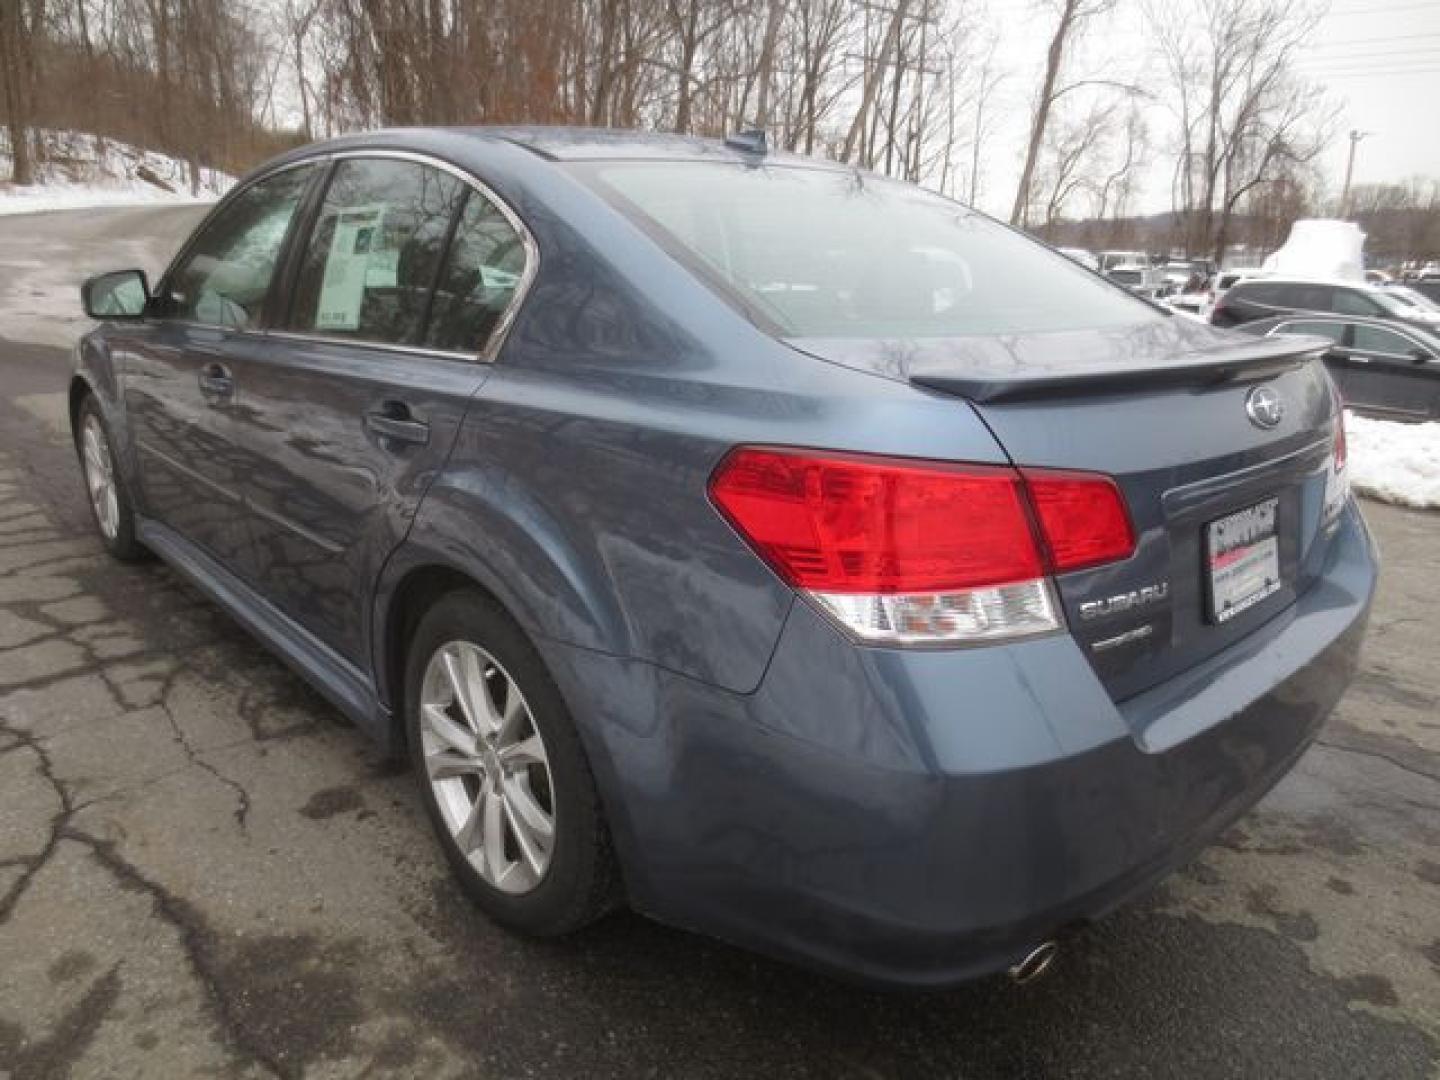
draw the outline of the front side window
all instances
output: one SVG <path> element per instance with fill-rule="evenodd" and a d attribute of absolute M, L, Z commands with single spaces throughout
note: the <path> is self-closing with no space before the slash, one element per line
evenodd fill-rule
<path fill-rule="evenodd" d="M 220 327 L 249 328 L 258 325 L 261 311 L 278 263 L 285 236 L 313 172 L 312 165 L 289 169 L 251 185 L 227 204 L 199 233 L 182 262 L 170 276 L 167 287 L 169 298 L 167 314 L 183 319 Z"/>
<path fill-rule="evenodd" d="M 782 337 L 890 338 L 967 336 L 1133 326 L 1165 318 L 1126 290 L 1107 283 L 1051 249 L 958 204 L 907 185 L 852 172 L 795 167 L 686 162 L 611 162 L 575 167 L 611 203 L 632 218 L 716 290 Z"/>
<path fill-rule="evenodd" d="M 435 276 L 451 224 L 466 189 L 456 177 L 434 167 L 410 161 L 379 159 L 344 159 L 337 164 L 313 226 L 300 265 L 287 326 L 292 330 L 391 344 L 418 344 Z"/>
<path fill-rule="evenodd" d="M 1417 347 L 1402 335 L 1386 329 L 1364 325 L 1357 325 L 1354 329 L 1353 348 L 1358 352 L 1384 353 L 1399 356 L 1407 356 Z"/>
<path fill-rule="evenodd" d="M 523 239 L 509 221 L 488 199 L 473 190 L 468 197 L 436 287 L 425 343 L 439 349 L 472 353 L 482 351 L 514 298 L 525 272 L 527 255 Z"/>

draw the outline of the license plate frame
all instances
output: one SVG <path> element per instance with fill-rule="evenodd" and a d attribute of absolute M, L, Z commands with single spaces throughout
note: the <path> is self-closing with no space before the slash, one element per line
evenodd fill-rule
<path fill-rule="evenodd" d="M 1279 497 L 1273 496 L 1205 524 L 1205 573 L 1208 613 L 1213 624 L 1224 624 L 1279 592 L 1283 584 L 1279 545 Z"/>

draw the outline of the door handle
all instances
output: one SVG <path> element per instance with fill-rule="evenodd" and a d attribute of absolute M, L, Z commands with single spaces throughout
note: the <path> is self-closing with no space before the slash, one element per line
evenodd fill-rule
<path fill-rule="evenodd" d="M 366 426 L 372 433 L 382 438 L 422 446 L 428 443 L 430 432 L 429 424 L 415 417 L 403 402 L 386 401 L 379 410 L 367 412 L 364 417 Z"/>
<path fill-rule="evenodd" d="M 234 382 L 229 370 L 219 363 L 208 363 L 201 369 L 198 379 L 202 394 L 212 398 L 230 398 L 234 392 Z"/>

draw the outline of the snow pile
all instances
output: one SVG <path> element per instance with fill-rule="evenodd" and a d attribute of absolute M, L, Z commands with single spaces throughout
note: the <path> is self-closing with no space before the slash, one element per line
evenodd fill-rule
<path fill-rule="evenodd" d="M 1363 245 L 1366 236 L 1353 222 L 1325 219 L 1304 219 L 1295 221 L 1285 244 L 1264 260 L 1263 269 L 1278 274 L 1302 278 L 1364 281 Z"/>
<path fill-rule="evenodd" d="M 213 169 L 201 167 L 199 193 L 191 195 L 189 166 L 184 162 L 164 154 L 80 132 L 43 130 L 41 134 L 47 153 L 35 163 L 36 183 L 20 187 L 7 182 L 12 170 L 9 139 L 0 131 L 0 178 L 0 214 L 159 202 L 184 203 L 213 201 L 233 184 L 235 178 Z"/>
<path fill-rule="evenodd" d="M 1410 424 L 1362 418 L 1347 410 L 1346 427 L 1350 483 L 1356 491 L 1387 502 L 1423 509 L 1440 509 L 1440 422 Z"/>

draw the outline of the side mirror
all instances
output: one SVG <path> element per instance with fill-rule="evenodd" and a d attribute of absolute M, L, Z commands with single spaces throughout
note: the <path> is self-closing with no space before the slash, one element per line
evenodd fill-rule
<path fill-rule="evenodd" d="M 1410 351 L 1409 355 L 1412 361 L 1417 364 L 1422 364 L 1430 361 L 1432 357 L 1424 348 L 1416 347 Z"/>
<path fill-rule="evenodd" d="M 93 276 L 84 282 L 81 288 L 83 306 L 86 316 L 93 319 L 138 319 L 144 315 L 150 296 L 147 277 L 140 269 L 127 269 Z"/>

